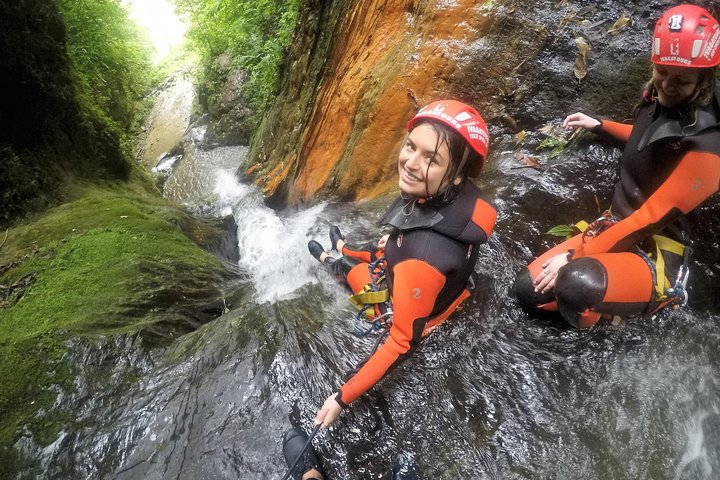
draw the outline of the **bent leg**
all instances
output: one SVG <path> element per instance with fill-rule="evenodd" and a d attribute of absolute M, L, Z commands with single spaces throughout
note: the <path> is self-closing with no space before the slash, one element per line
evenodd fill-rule
<path fill-rule="evenodd" d="M 374 242 L 369 242 L 358 245 L 352 245 L 346 242 L 342 249 L 341 253 L 345 256 L 351 257 L 366 263 L 370 263 L 377 260 L 377 244 Z"/>
<path fill-rule="evenodd" d="M 526 307 L 552 311 L 557 311 L 557 308 L 552 308 L 552 305 L 555 304 L 555 293 L 553 289 L 543 293 L 535 291 L 535 286 L 533 282 L 533 278 L 529 270 L 525 268 L 516 278 L 513 288 L 515 294 L 521 304 Z"/>
<path fill-rule="evenodd" d="M 577 328 L 586 328 L 595 324 L 602 314 L 638 314 L 647 311 L 653 299 L 654 286 L 652 272 L 644 259 L 635 253 L 622 252 L 601 254 L 574 260 L 559 271 L 554 290 L 560 313 L 569 323 Z"/>
<path fill-rule="evenodd" d="M 555 246 L 537 258 L 528 265 L 527 269 L 520 273 L 516 279 L 514 286 L 514 291 L 521 304 L 525 306 L 548 311 L 557 311 L 558 309 L 555 300 L 555 292 L 551 290 L 545 293 L 535 292 L 535 287 L 533 281 L 542 269 L 542 265 L 549 259 L 560 254 L 566 254 L 571 250 L 577 249 L 582 243 L 582 234 L 579 234 Z"/>
<path fill-rule="evenodd" d="M 324 264 L 337 279 L 344 282 L 349 286 L 353 293 L 357 294 L 362 291 L 365 285 L 372 283 L 368 267 L 368 264 L 347 256 L 332 260 L 327 259 Z"/>

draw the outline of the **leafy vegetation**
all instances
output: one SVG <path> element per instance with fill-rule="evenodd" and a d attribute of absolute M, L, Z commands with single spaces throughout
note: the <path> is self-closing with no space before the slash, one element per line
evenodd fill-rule
<path fill-rule="evenodd" d="M 564 238 L 564 239 L 570 239 L 574 233 L 577 233 L 572 225 L 562 224 L 553 227 L 543 234 Z"/>
<path fill-rule="evenodd" d="M 67 33 L 67 52 L 70 60 L 72 76 L 75 82 L 76 94 L 83 115 L 90 121 L 97 121 L 120 139 L 120 145 L 128 160 L 132 157 L 129 133 L 137 117 L 136 103 L 148 94 L 153 85 L 159 81 L 151 64 L 150 57 L 152 49 L 150 41 L 129 17 L 129 12 L 116 0 L 59 0 L 58 5 L 64 19 Z"/>
<path fill-rule="evenodd" d="M 191 24 L 187 36 L 200 58 L 201 81 L 207 89 L 208 96 L 207 107 L 211 107 L 231 68 L 244 68 L 249 74 L 246 95 L 252 109 L 257 113 L 263 111 L 269 100 L 278 91 L 280 69 L 286 49 L 290 44 L 299 14 L 301 0 L 173 0 L 180 12 L 189 16 Z M 230 63 L 217 61 L 221 56 L 226 57 Z"/>
<path fill-rule="evenodd" d="M 3 53 L 0 75 L 3 79 L 3 97 L 0 103 L 0 185 L 0 225 L 9 225 L 25 214 L 39 211 L 68 199 L 71 185 L 79 181 L 128 180 L 132 175 L 131 127 L 141 123 L 143 111 L 135 106 L 159 80 L 151 65 L 149 44 L 130 20 L 119 0 L 19 0 L 0 3 L 0 16 L 12 27 L 0 31 L 0 49 Z"/>

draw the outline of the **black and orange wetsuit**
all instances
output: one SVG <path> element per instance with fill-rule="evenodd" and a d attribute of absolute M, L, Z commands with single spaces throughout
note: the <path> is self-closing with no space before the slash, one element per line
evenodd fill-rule
<path fill-rule="evenodd" d="M 522 303 L 548 310 L 559 310 L 567 321 L 577 327 L 588 327 L 597 322 L 601 314 L 634 314 L 650 312 L 664 305 L 663 290 L 672 285 L 683 262 L 682 251 L 685 245 L 689 245 L 691 221 L 687 215 L 720 189 L 720 88 L 716 88 L 712 104 L 695 109 L 687 107 L 664 108 L 655 102 L 649 102 L 638 111 L 633 125 L 604 120 L 597 130 L 625 143 L 619 179 L 615 189 L 608 221 L 605 228 L 593 237 L 580 234 L 553 248 L 532 262 L 516 281 L 515 290 Z M 554 289 L 543 294 L 534 291 L 532 280 L 539 274 L 545 261 L 561 253 L 568 253 L 573 260 L 558 271 Z M 673 247 L 658 254 L 658 245 L 664 251 L 664 244 Z"/>
<path fill-rule="evenodd" d="M 467 284 L 477 259 L 480 244 L 486 242 L 495 224 L 496 212 L 493 206 L 484 199 L 475 185 L 466 180 L 451 203 L 430 200 L 424 203 L 398 198 L 378 224 L 394 226 L 384 249 L 387 285 L 392 299 L 393 319 L 388 338 L 372 355 L 350 374 L 344 385 L 340 387 L 336 399 L 344 408 L 374 385 L 418 345 L 422 337 L 446 319 L 468 296 Z M 358 249 L 346 244 L 342 252 L 344 256 L 329 265 L 337 274 L 343 274 L 354 293 L 360 292 L 370 280 L 368 263 L 381 254 L 366 244 Z"/>

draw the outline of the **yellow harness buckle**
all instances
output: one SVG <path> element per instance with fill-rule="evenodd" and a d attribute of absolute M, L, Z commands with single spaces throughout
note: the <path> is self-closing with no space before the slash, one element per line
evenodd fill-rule
<path fill-rule="evenodd" d="M 364 291 L 349 297 L 349 301 L 361 311 L 367 305 L 373 305 L 386 302 L 389 298 L 389 293 L 388 289 L 385 289 L 377 291 L 372 290 L 369 285 L 365 285 Z"/>

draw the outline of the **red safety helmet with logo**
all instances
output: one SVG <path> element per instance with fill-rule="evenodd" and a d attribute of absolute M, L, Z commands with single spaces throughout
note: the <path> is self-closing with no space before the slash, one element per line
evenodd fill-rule
<path fill-rule="evenodd" d="M 408 131 L 412 130 L 417 122 L 422 119 L 433 119 L 445 124 L 456 130 L 468 143 L 471 148 L 480 155 L 481 160 L 471 167 L 470 177 L 476 177 L 480 175 L 487 154 L 489 142 L 489 135 L 486 123 L 480 114 L 473 108 L 461 102 L 453 100 L 442 100 L 431 103 L 420 110 L 407 124 Z"/>
<path fill-rule="evenodd" d="M 717 66 L 720 62 L 720 23 L 705 9 L 694 5 L 684 4 L 669 9 L 664 13 L 655 26 L 651 61 L 656 64 L 676 66 L 707 68 Z"/>

